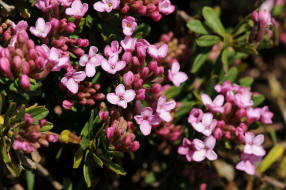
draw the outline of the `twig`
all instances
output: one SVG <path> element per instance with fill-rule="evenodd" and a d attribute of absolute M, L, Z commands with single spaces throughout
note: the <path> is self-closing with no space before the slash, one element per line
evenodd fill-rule
<path fill-rule="evenodd" d="M 15 9 L 15 6 L 6 4 L 6 3 L 1 0 L 0 1 L 0 5 L 2 5 L 4 9 L 8 12 L 10 12 Z"/>
<path fill-rule="evenodd" d="M 177 15 L 183 19 L 184 21 L 188 23 L 190 21 L 194 19 L 193 17 L 189 16 L 186 12 L 182 10 L 178 10 L 177 13 Z"/>
<path fill-rule="evenodd" d="M 256 173 L 255 176 L 257 177 L 262 181 L 264 181 L 268 183 L 269 184 L 273 185 L 275 187 L 282 189 L 286 189 L 286 185 L 283 183 L 279 181 L 274 178 L 264 175 L 262 175 L 258 173 Z"/>

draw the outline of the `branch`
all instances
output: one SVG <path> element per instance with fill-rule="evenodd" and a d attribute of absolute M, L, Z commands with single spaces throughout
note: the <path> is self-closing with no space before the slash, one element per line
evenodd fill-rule
<path fill-rule="evenodd" d="M 4 9 L 8 12 L 10 12 L 15 9 L 15 6 L 6 4 L 7 3 L 3 2 L 3 0 L 0 0 L 0 5 L 2 5 Z"/>

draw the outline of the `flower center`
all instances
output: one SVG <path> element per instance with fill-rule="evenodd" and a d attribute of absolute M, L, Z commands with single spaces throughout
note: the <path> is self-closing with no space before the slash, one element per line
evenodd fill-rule
<path fill-rule="evenodd" d="M 115 65 L 112 65 L 111 68 L 113 71 L 115 69 Z"/>
<path fill-rule="evenodd" d="M 108 6 L 111 7 L 112 7 L 112 3 L 108 3 Z"/>
<path fill-rule="evenodd" d="M 123 98 L 125 97 L 121 96 L 119 97 L 120 101 L 123 101 L 125 99 Z"/>
<path fill-rule="evenodd" d="M 128 29 L 129 28 L 131 27 L 131 23 L 128 22 L 127 25 Z"/>

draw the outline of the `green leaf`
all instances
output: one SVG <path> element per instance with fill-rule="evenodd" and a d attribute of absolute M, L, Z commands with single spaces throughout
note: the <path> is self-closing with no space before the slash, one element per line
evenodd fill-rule
<path fill-rule="evenodd" d="M 156 178 L 154 172 L 150 172 L 146 175 L 145 179 L 145 183 L 148 184 L 153 184 L 156 180 Z"/>
<path fill-rule="evenodd" d="M 256 48 L 248 45 L 241 46 L 239 45 L 234 44 L 236 45 L 233 45 L 234 49 L 239 52 L 244 53 L 255 55 L 258 55 L 258 51 L 255 49 Z"/>
<path fill-rule="evenodd" d="M 203 10 L 203 17 L 205 18 L 207 25 L 211 28 L 218 34 L 223 37 L 225 36 L 225 30 L 220 20 L 220 19 L 215 11 L 210 7 L 204 7 Z"/>
<path fill-rule="evenodd" d="M 181 87 L 172 86 L 165 91 L 164 94 L 165 95 L 167 99 L 173 98 L 177 96 L 183 92 L 185 86 L 183 85 L 179 86 Z"/>
<path fill-rule="evenodd" d="M 1 155 L 5 165 L 6 165 L 7 168 L 13 176 L 19 176 L 21 172 L 21 168 L 13 163 L 11 160 L 10 156 L 8 152 L 7 146 L 5 140 L 2 140 L 0 145 Z"/>
<path fill-rule="evenodd" d="M 26 113 L 30 114 L 31 116 L 35 121 L 36 122 L 37 122 L 42 119 L 43 119 L 49 114 L 49 110 L 43 106 L 32 106 L 28 108 L 26 108 Z"/>
<path fill-rule="evenodd" d="M 92 153 L 93 157 L 95 161 L 99 167 L 103 168 L 103 161 L 94 153 Z"/>
<path fill-rule="evenodd" d="M 133 34 L 133 36 L 134 36 L 138 39 L 144 38 L 149 35 L 150 31 L 151 33 L 151 29 L 150 25 L 149 25 L 145 23 L 142 23 L 138 25 L 135 30 Z"/>
<path fill-rule="evenodd" d="M 34 190 L 35 180 L 35 174 L 30 170 L 26 170 L 26 178 L 27 186 L 27 190 Z"/>
<path fill-rule="evenodd" d="M 245 77 L 239 80 L 239 84 L 242 86 L 249 87 L 251 86 L 254 80 L 252 77 Z"/>
<path fill-rule="evenodd" d="M 79 147 L 74 156 L 73 168 L 75 168 L 75 169 L 79 167 L 81 162 L 83 158 L 83 149 L 80 147 Z"/>
<path fill-rule="evenodd" d="M 126 175 L 126 171 L 118 164 L 110 161 L 105 161 L 104 164 L 107 168 L 120 175 Z"/>
<path fill-rule="evenodd" d="M 90 156 L 89 151 L 87 151 L 85 156 L 85 160 L 83 168 L 83 173 L 85 181 L 88 187 L 91 187 L 92 181 L 92 171 L 91 173 L 93 166 L 92 168 L 92 164 L 89 154 Z"/>
<path fill-rule="evenodd" d="M 209 52 L 205 53 L 207 52 L 203 52 L 203 53 L 198 54 L 196 57 L 192 66 L 192 70 L 191 71 L 192 73 L 196 73 L 203 65 L 207 59 L 209 54 Z"/>
<path fill-rule="evenodd" d="M 254 105 L 252 106 L 256 107 L 260 105 L 264 102 L 265 98 L 264 96 L 259 94 L 259 95 L 252 96 L 252 101 L 253 99 Z"/>
<path fill-rule="evenodd" d="M 190 111 L 192 108 L 196 103 L 195 101 L 190 101 L 192 102 L 182 102 L 182 104 L 176 111 L 175 115 L 176 119 L 179 119 L 185 115 L 187 115 Z"/>
<path fill-rule="evenodd" d="M 53 123 L 49 122 L 46 122 L 41 128 L 39 131 L 42 132 L 50 131 L 53 127 Z"/>
<path fill-rule="evenodd" d="M 12 115 L 16 110 L 16 103 L 15 102 L 11 102 L 9 105 L 9 106 L 5 114 L 5 120 L 6 122 L 11 115 L 12 117 Z"/>
<path fill-rule="evenodd" d="M 86 23 L 86 26 L 90 28 L 92 27 L 93 21 L 94 20 L 92 16 L 88 14 L 86 17 L 86 21 L 85 19 Z"/>
<path fill-rule="evenodd" d="M 199 20 L 194 19 L 194 20 L 189 21 L 187 24 L 187 26 L 190 30 L 199 34 L 203 34 L 204 35 L 209 34 L 206 28 L 206 26 L 204 26 L 204 24 Z"/>
<path fill-rule="evenodd" d="M 263 160 L 260 165 L 259 168 L 259 172 L 262 173 L 266 171 L 272 164 L 282 157 L 282 156 L 284 152 L 284 146 L 280 144 L 278 144 L 274 146 Z"/>
<path fill-rule="evenodd" d="M 70 179 L 68 178 L 64 178 L 63 181 L 63 190 L 73 190 L 73 185 Z"/>
<path fill-rule="evenodd" d="M 215 35 L 204 35 L 202 36 L 196 40 L 196 44 L 197 42 L 198 46 L 203 47 L 207 47 L 212 46 L 216 44 L 221 41 L 220 37 L 219 37 Z"/>
<path fill-rule="evenodd" d="M 285 178 L 286 176 L 286 156 L 284 156 L 280 165 L 278 173 L 279 175 L 280 176 Z"/>
<path fill-rule="evenodd" d="M 238 69 L 235 67 L 231 67 L 231 68 L 228 73 L 227 75 L 226 73 L 226 75 L 222 77 L 222 81 L 227 81 L 228 80 L 232 82 L 234 82 L 237 77 L 238 73 Z"/>

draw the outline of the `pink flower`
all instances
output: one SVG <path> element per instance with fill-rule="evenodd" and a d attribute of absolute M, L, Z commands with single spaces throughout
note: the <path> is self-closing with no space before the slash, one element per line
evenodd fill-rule
<path fill-rule="evenodd" d="M 61 6 L 65 7 L 69 7 L 73 2 L 73 0 L 58 0 L 61 4 Z"/>
<path fill-rule="evenodd" d="M 30 31 L 33 35 L 38 37 L 41 38 L 46 38 L 49 33 L 51 29 L 51 25 L 48 21 L 47 24 L 44 19 L 40 17 L 40 18 L 37 19 L 35 27 L 30 27 Z"/>
<path fill-rule="evenodd" d="M 158 101 L 157 106 L 157 107 L 156 111 L 161 119 L 167 122 L 170 122 L 172 119 L 172 117 L 170 113 L 168 112 L 171 110 L 175 108 L 176 104 L 177 103 L 173 100 L 167 102 L 165 96 L 161 96 Z"/>
<path fill-rule="evenodd" d="M 196 150 L 194 152 L 192 157 L 194 161 L 198 162 L 202 161 L 206 158 L 212 161 L 217 159 L 217 155 L 213 150 L 214 147 L 216 143 L 216 139 L 212 136 L 208 136 L 202 143 L 202 141 L 198 139 L 194 139 L 193 142 Z"/>
<path fill-rule="evenodd" d="M 127 108 L 127 103 L 133 101 L 136 95 L 135 91 L 131 89 L 129 90 L 125 90 L 125 88 L 123 84 L 120 84 L 116 87 L 115 92 L 116 93 L 109 93 L 107 94 L 107 98 L 108 102 L 112 104 L 117 105 L 125 109 Z"/>
<path fill-rule="evenodd" d="M 113 9 L 117 9 L 119 7 L 120 1 L 121 0 L 104 0 L 96 2 L 93 6 L 96 11 L 103 12 L 108 12 L 108 13 L 112 11 Z"/>
<path fill-rule="evenodd" d="M 264 135 L 261 134 L 256 136 L 256 138 L 252 132 L 247 132 L 245 135 L 245 144 L 243 152 L 247 154 L 253 154 L 257 156 L 263 156 L 265 155 L 265 151 L 263 147 L 261 145 L 264 141 Z"/>
<path fill-rule="evenodd" d="M 192 125 L 195 130 L 205 135 L 205 136 L 209 136 L 213 133 L 212 132 L 216 126 L 217 125 L 217 121 L 214 119 L 213 118 L 213 114 L 211 113 L 205 113 L 202 118 L 202 121 L 197 123 L 193 122 Z"/>
<path fill-rule="evenodd" d="M 84 16 L 88 9 L 88 5 L 87 3 L 83 3 L 79 0 L 74 0 L 72 4 L 71 3 L 71 7 L 66 9 L 65 12 L 66 15 L 73 16 L 76 18 L 80 18 Z"/>
<path fill-rule="evenodd" d="M 97 54 L 98 50 L 97 47 L 93 46 L 91 46 L 89 50 L 89 54 L 84 54 L 84 55 L 80 57 L 79 63 L 81 66 L 85 66 L 85 72 L 88 78 L 89 77 L 93 77 L 95 74 L 96 73 L 96 69 L 95 68 L 101 65 L 101 60 L 104 59 L 101 55 Z"/>
<path fill-rule="evenodd" d="M 261 156 L 257 156 L 243 153 L 241 155 L 241 161 L 236 165 L 236 169 L 239 170 L 244 171 L 248 174 L 250 175 L 254 175 L 255 173 L 255 169 L 256 171 L 254 163 L 261 160 L 262 157 Z"/>
<path fill-rule="evenodd" d="M 181 146 L 179 146 L 178 150 L 178 154 L 183 155 L 185 155 L 187 160 L 190 162 L 193 160 L 192 157 L 195 150 L 195 148 L 193 142 L 192 143 L 189 139 L 185 138 L 184 138 Z"/>
<path fill-rule="evenodd" d="M 246 115 L 248 122 L 254 122 L 259 120 L 262 114 L 262 112 L 261 108 L 251 108 L 251 107 L 246 110 Z"/>
<path fill-rule="evenodd" d="M 234 102 L 237 106 L 241 108 L 245 108 L 253 106 L 253 101 L 251 99 L 251 92 L 247 91 L 243 91 L 245 92 L 235 94 L 234 97 Z"/>
<path fill-rule="evenodd" d="M 261 116 L 261 122 L 263 122 L 265 124 L 272 124 L 272 117 L 275 115 L 270 111 L 269 110 L 268 106 L 264 106 L 261 110 L 262 111 Z"/>
<path fill-rule="evenodd" d="M 78 83 L 82 81 L 86 78 L 86 76 L 85 72 L 81 71 L 77 72 L 74 71 L 76 70 L 72 70 L 68 72 L 67 72 L 63 78 L 61 79 L 61 83 L 65 86 L 66 86 L 68 90 L 74 94 L 76 94 L 78 91 Z"/>
<path fill-rule="evenodd" d="M 223 102 L 224 104 L 224 96 L 222 95 L 218 95 L 214 100 L 213 102 L 210 97 L 206 94 L 202 94 L 201 97 L 203 104 L 213 112 L 217 112 L 222 113 L 224 112 Z"/>
<path fill-rule="evenodd" d="M 56 6 L 57 1 L 47 0 L 36 0 L 35 5 L 37 8 L 44 12 L 48 12 L 52 7 Z"/>
<path fill-rule="evenodd" d="M 134 118 L 136 121 L 139 126 L 140 124 L 140 129 L 143 135 L 147 136 L 148 135 L 152 132 L 151 131 L 153 125 L 157 125 L 161 122 L 160 118 L 159 118 L 155 115 L 153 115 L 153 111 L 151 107 L 146 107 L 141 111 L 141 115 L 136 115 Z"/>
<path fill-rule="evenodd" d="M 105 57 L 106 56 L 110 57 L 113 56 L 117 56 L 121 53 L 122 49 L 123 48 L 119 46 L 119 42 L 117 41 L 112 41 L 111 44 L 111 46 L 107 45 L 104 50 Z"/>
<path fill-rule="evenodd" d="M 173 13 L 175 10 L 175 6 L 171 4 L 170 0 L 160 0 L 158 7 L 159 8 L 159 12 L 160 12 L 166 15 Z"/>
<path fill-rule="evenodd" d="M 103 58 L 101 64 L 102 69 L 111 74 L 115 74 L 116 72 L 120 71 L 125 68 L 126 64 L 126 62 L 124 61 L 118 61 L 118 56 L 114 55 L 116 56 L 109 57 L 108 62 L 107 60 Z"/>
<path fill-rule="evenodd" d="M 172 81 L 175 86 L 179 87 L 181 83 L 185 82 L 188 78 L 188 75 L 187 77 L 186 73 L 178 71 L 180 70 L 180 66 L 178 62 L 176 61 L 172 63 L 172 65 L 171 69 L 168 70 L 168 77 L 170 81 Z"/>
<path fill-rule="evenodd" d="M 122 47 L 125 51 L 128 51 L 133 52 L 135 50 L 135 46 L 137 41 L 137 38 L 125 37 L 124 40 L 123 39 L 120 43 Z"/>
<path fill-rule="evenodd" d="M 189 113 L 188 121 L 190 124 L 195 123 L 199 123 L 203 117 L 204 114 L 202 110 L 197 108 L 195 108 L 191 110 L 190 115 Z"/>
<path fill-rule="evenodd" d="M 156 60 L 158 60 L 163 58 L 167 55 L 168 49 L 168 45 L 166 44 L 162 44 L 164 45 L 160 46 L 160 48 L 158 48 L 154 45 L 151 45 L 149 46 L 147 51 L 150 56 Z"/>
<path fill-rule="evenodd" d="M 20 32 L 21 31 L 26 30 L 28 27 L 28 23 L 26 21 L 22 20 L 20 21 L 16 24 L 13 22 L 11 22 L 11 25 L 13 29 L 15 32 L 16 33 Z"/>
<path fill-rule="evenodd" d="M 122 24 L 123 32 L 125 36 L 132 36 L 133 33 L 137 26 L 137 24 L 135 18 L 130 16 L 128 16 L 122 20 Z"/>
<path fill-rule="evenodd" d="M 58 49 L 53 47 L 50 49 L 49 50 L 47 46 L 43 46 L 42 44 L 43 49 L 49 54 L 48 60 L 55 65 L 54 66 L 52 69 L 52 71 L 59 71 L 63 68 L 65 68 L 69 66 L 69 56 L 65 55 L 64 56 L 62 51 Z"/>

